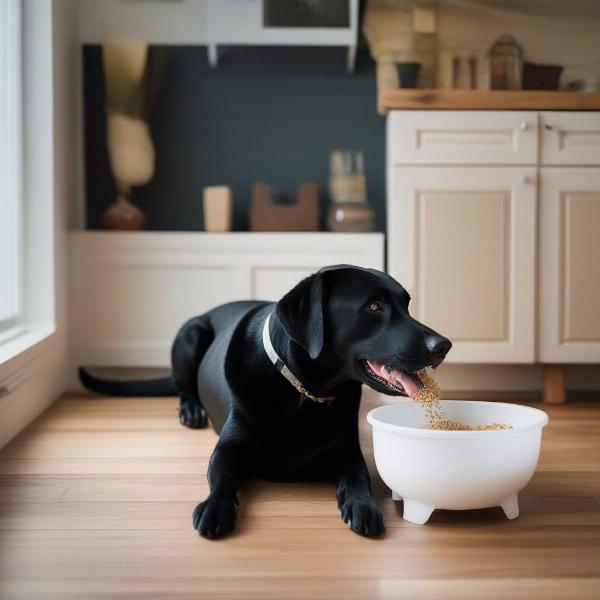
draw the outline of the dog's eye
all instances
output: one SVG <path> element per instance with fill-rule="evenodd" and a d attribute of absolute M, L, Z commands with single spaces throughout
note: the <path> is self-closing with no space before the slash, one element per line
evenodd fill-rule
<path fill-rule="evenodd" d="M 380 302 L 372 302 L 369 306 L 369 310 L 372 312 L 380 312 L 382 307 Z"/>

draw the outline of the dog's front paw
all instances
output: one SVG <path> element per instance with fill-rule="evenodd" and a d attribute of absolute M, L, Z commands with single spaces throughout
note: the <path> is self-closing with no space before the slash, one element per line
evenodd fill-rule
<path fill-rule="evenodd" d="M 372 537 L 382 534 L 385 530 L 382 514 L 375 502 L 370 498 L 355 498 L 349 497 L 344 500 L 340 507 L 342 519 L 355 532 L 361 535 Z"/>
<path fill-rule="evenodd" d="M 192 401 L 188 401 L 181 404 L 179 408 L 179 418 L 182 425 L 191 428 L 202 428 L 206 427 L 208 423 L 207 414 L 203 407 L 199 402 Z"/>
<path fill-rule="evenodd" d="M 193 513 L 193 526 L 199 534 L 207 538 L 215 538 L 220 537 L 230 532 L 234 529 L 236 518 L 236 505 L 234 501 L 230 499 L 220 499 L 208 497 L 208 499 L 197 505 Z"/>

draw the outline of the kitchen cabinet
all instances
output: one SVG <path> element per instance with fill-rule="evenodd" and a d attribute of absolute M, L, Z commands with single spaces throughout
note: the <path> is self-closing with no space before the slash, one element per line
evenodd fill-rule
<path fill-rule="evenodd" d="M 413 314 L 452 339 L 455 344 L 446 361 L 460 363 L 530 363 L 538 361 L 548 365 L 600 362 L 600 135 L 600 112 L 476 111 L 391 111 L 388 116 L 388 269 L 391 275 L 404 283 L 413 296 Z M 546 368 L 547 398 L 564 399 L 564 379 L 557 365 Z"/>
<path fill-rule="evenodd" d="M 542 362 L 555 363 L 574 362 L 581 363 L 600 362 L 600 168 L 545 168 L 540 169 L 540 257 L 539 330 L 540 334 L 539 357 Z"/>
<path fill-rule="evenodd" d="M 447 360 L 451 362 L 532 362 L 534 358 L 534 329 L 529 325 L 534 321 L 536 220 L 535 168 L 486 168 L 417 167 L 406 169 L 394 167 L 392 198 L 397 199 L 389 205 L 389 271 L 406 286 L 414 297 L 412 312 L 414 316 L 453 340 L 453 348 Z"/>
<path fill-rule="evenodd" d="M 281 9 L 273 10 L 275 3 L 262 0 L 206 0 L 207 18 L 207 30 L 209 61 L 212 66 L 218 66 L 218 45 L 304 46 L 338 46 L 347 48 L 347 70 L 353 72 L 355 63 L 359 17 L 358 0 L 335 3 L 339 6 L 329 7 L 322 3 L 322 8 L 329 9 L 338 16 L 331 22 L 324 24 L 317 18 L 314 23 L 296 21 L 293 17 L 294 7 L 289 5 L 285 11 Z M 310 13 L 300 10 L 306 19 Z M 319 5 L 312 13 L 319 14 Z M 304 20 L 298 15 L 299 20 Z"/>
<path fill-rule="evenodd" d="M 144 39 L 153 44 L 206 46 L 211 67 L 218 66 L 218 46 L 303 46 L 344 47 L 347 51 L 347 70 L 353 72 L 356 58 L 359 17 L 359 0 L 347 0 L 347 11 L 340 10 L 340 22 L 323 26 L 301 23 L 291 25 L 287 23 L 279 24 L 272 22 L 269 17 L 269 8 L 263 0 L 79 0 L 79 19 L 80 39 L 83 44 L 100 44 L 108 37 L 135 37 Z"/>

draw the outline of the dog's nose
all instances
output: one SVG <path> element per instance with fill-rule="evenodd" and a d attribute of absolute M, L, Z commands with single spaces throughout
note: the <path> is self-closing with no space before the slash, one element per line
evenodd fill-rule
<path fill-rule="evenodd" d="M 442 362 L 452 346 L 450 340 L 442 336 L 436 335 L 432 335 L 427 337 L 425 341 L 428 349 L 434 358 L 433 367 L 438 366 Z"/>

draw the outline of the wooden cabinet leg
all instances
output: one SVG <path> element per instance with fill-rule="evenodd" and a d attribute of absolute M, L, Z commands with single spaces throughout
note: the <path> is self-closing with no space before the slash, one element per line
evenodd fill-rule
<path fill-rule="evenodd" d="M 565 382 L 563 370 L 561 365 L 554 365 L 546 364 L 544 367 L 544 394 L 543 401 L 547 404 L 562 404 L 566 402 L 566 395 Z"/>

